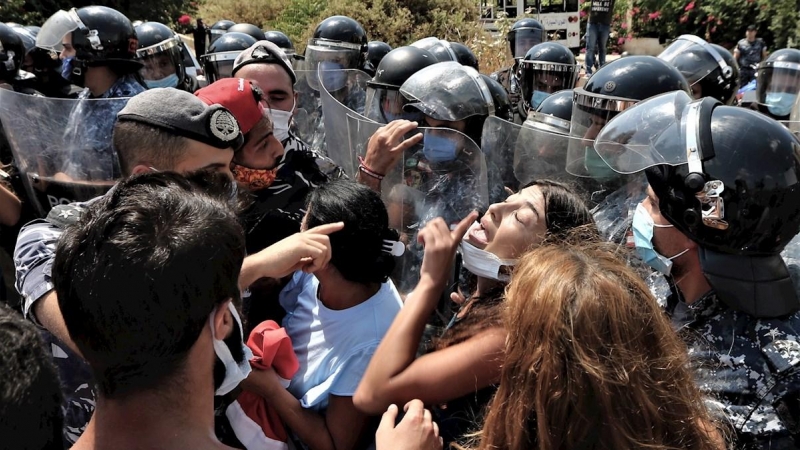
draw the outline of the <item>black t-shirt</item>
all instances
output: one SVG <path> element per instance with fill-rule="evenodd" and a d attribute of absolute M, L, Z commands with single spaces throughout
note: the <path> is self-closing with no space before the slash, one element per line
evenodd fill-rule
<path fill-rule="evenodd" d="M 766 47 L 766 45 L 762 39 L 758 38 L 754 41 L 750 43 L 746 38 L 739 41 L 736 47 L 740 54 L 738 62 L 741 69 L 743 70 L 750 71 L 755 70 L 750 66 L 760 63 L 762 58 L 763 52 Z"/>
<path fill-rule="evenodd" d="M 614 7 L 614 0 L 591 0 L 591 4 L 588 22 L 591 23 L 597 23 L 606 25 L 610 25 L 612 19 Z"/>

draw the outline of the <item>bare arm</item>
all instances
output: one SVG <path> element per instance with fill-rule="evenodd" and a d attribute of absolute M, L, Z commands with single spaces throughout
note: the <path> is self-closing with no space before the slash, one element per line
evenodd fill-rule
<path fill-rule="evenodd" d="M 371 171 L 381 175 L 386 175 L 395 167 L 405 151 L 420 142 L 423 138 L 422 134 L 418 134 L 408 139 L 404 139 L 406 135 L 417 128 L 418 123 L 405 120 L 395 120 L 377 130 L 370 139 L 367 145 L 367 151 L 364 160 L 364 165 Z M 381 192 L 381 183 L 378 178 L 368 175 L 359 170 L 355 176 L 358 182 L 367 186 L 379 193 Z"/>
<path fill-rule="evenodd" d="M 7 226 L 15 226 L 19 220 L 21 208 L 21 203 L 16 195 L 0 183 L 0 223 L 1 223 Z"/>
<path fill-rule="evenodd" d="M 340 397 L 331 395 L 325 417 L 311 410 L 303 408 L 300 403 L 291 393 L 281 386 L 277 376 L 272 370 L 254 370 L 243 384 L 244 388 L 265 398 L 289 428 L 312 450 L 348 450 L 356 448 L 368 438 L 367 427 L 368 417 L 357 410 L 353 405 L 352 397 Z"/>
<path fill-rule="evenodd" d="M 55 291 L 51 291 L 46 294 L 33 305 L 33 311 L 35 316 L 42 326 L 78 355 L 82 357 L 81 353 L 74 342 L 71 338 L 61 312 L 56 293 Z"/>

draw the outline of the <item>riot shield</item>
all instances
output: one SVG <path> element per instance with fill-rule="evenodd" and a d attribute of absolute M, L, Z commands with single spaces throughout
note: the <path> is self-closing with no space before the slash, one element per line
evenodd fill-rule
<path fill-rule="evenodd" d="M 322 111 L 318 91 L 311 88 L 309 81 L 309 77 L 318 75 L 310 70 L 296 70 L 297 81 L 294 87 L 295 91 L 298 95 L 296 107 L 293 117 L 293 131 L 301 140 L 309 145 L 312 149 L 317 150 L 313 145 L 315 135 L 321 127 L 322 117 Z"/>
<path fill-rule="evenodd" d="M 416 240 L 417 233 L 429 221 L 440 216 L 449 224 L 455 224 L 474 210 L 485 211 L 489 204 L 485 157 L 477 145 L 467 136 L 454 130 L 442 128 L 420 128 L 415 132 L 424 134 L 423 141 L 405 152 L 398 166 L 385 177 L 382 183 L 382 194 L 389 213 L 390 226 L 400 232 L 402 241 L 406 244 L 406 252 L 399 261 L 393 279 L 400 292 L 408 294 L 417 284 L 422 260 L 423 248 Z M 347 117 L 350 148 L 354 155 L 365 155 L 368 139 L 383 125 L 354 115 Z"/>
<path fill-rule="evenodd" d="M 348 176 L 354 177 L 358 164 L 354 154 L 350 148 L 348 129 L 348 116 L 355 117 L 365 120 L 369 120 L 362 115 L 366 97 L 366 82 L 370 79 L 367 74 L 358 70 L 347 69 L 335 74 L 337 76 L 326 75 L 320 70 L 321 84 L 323 88 L 320 92 L 322 107 L 325 136 L 325 151 L 328 157 L 341 167 Z"/>
<path fill-rule="evenodd" d="M 85 201 L 103 194 L 114 184 L 114 180 L 120 176 L 119 164 L 116 153 L 112 147 L 112 133 L 117 114 L 127 102 L 128 98 L 83 100 L 44 98 L 20 94 L 9 90 L 0 90 L 0 119 L 6 132 L 17 166 L 22 176 L 29 197 L 40 215 L 44 217 L 52 207 L 77 201 Z"/>

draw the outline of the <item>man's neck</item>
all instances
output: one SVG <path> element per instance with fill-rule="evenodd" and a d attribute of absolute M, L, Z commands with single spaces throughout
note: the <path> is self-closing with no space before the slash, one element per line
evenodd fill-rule
<path fill-rule="evenodd" d="M 85 81 L 85 85 L 90 91 L 93 97 L 99 97 L 106 93 L 117 81 L 119 78 L 112 70 L 107 67 L 91 67 L 87 69 Z"/>
<path fill-rule="evenodd" d="M 700 263 L 699 257 L 696 248 L 678 259 L 677 257 L 673 267 L 675 283 L 680 291 L 684 302 L 689 305 L 697 301 L 712 289 L 703 272 Z"/>
<path fill-rule="evenodd" d="M 747 41 L 751 43 L 756 41 L 756 39 L 754 36 L 752 39 L 748 37 L 747 36 Z"/>
<path fill-rule="evenodd" d="M 380 290 L 381 284 L 377 283 L 362 284 L 345 280 L 334 268 L 328 268 L 315 274 L 319 282 L 319 288 L 318 297 L 325 307 L 332 310 L 342 310 L 353 307 L 366 301 L 372 297 Z"/>
<path fill-rule="evenodd" d="M 94 449 L 116 449 L 121 450 L 147 448 L 192 449 L 219 449 L 228 448 L 218 441 L 214 433 L 213 395 L 210 381 L 205 389 L 188 389 L 188 385 L 198 384 L 189 382 L 184 385 L 183 395 L 171 395 L 155 392 L 136 394 L 123 400 L 109 399 L 99 396 L 95 412 L 86 430 L 73 448 L 77 450 Z"/>

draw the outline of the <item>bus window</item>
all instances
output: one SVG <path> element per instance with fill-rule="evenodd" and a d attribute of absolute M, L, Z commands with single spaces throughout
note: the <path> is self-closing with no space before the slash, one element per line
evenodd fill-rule
<path fill-rule="evenodd" d="M 567 0 L 566 9 L 566 11 L 571 12 L 573 12 L 578 11 L 579 7 L 579 0 Z"/>
<path fill-rule="evenodd" d="M 553 13 L 564 12 L 564 0 L 542 0 L 541 5 L 541 13 Z"/>

